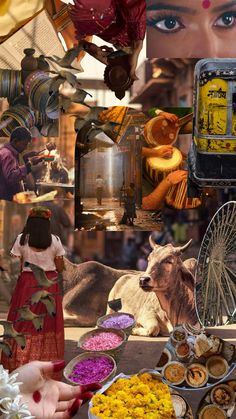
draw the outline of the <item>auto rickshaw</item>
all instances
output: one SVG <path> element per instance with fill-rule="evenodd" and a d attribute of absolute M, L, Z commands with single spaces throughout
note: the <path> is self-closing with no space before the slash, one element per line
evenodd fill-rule
<path fill-rule="evenodd" d="M 193 132 L 193 140 L 188 157 L 189 174 L 188 183 L 188 197 L 196 197 L 200 195 L 201 188 L 206 187 L 222 188 L 236 186 L 236 59 L 205 59 L 200 61 L 196 64 L 195 71 L 194 101 Z"/>

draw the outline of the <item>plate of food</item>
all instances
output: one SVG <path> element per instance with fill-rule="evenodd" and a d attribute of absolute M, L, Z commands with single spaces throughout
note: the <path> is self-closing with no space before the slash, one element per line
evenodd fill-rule
<path fill-rule="evenodd" d="M 236 355 L 235 346 L 225 341 L 214 335 L 209 334 L 204 331 L 195 332 L 183 326 L 177 326 L 173 331 L 156 367 L 161 374 L 164 381 L 170 386 L 177 389 L 194 390 L 209 388 L 213 386 L 217 383 L 220 383 L 228 377 L 235 368 L 236 362 Z"/>
<path fill-rule="evenodd" d="M 204 396 L 201 402 L 197 411 L 197 419 L 212 419 L 210 418 L 218 419 L 222 419 L 231 418 L 235 410 L 236 388 L 236 380 L 229 380 L 223 382 L 219 384 L 214 385 Z"/>

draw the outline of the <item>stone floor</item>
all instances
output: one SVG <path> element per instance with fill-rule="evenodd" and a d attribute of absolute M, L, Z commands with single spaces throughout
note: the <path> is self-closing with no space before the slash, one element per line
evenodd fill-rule
<path fill-rule="evenodd" d="M 154 214 L 150 211 L 145 211 L 137 208 L 137 217 L 134 222 L 134 226 L 119 225 L 119 221 L 120 221 L 124 212 L 124 208 L 120 206 L 119 200 L 114 199 L 104 198 L 102 201 L 102 205 L 98 205 L 95 198 L 87 198 L 83 200 L 83 204 L 84 208 L 83 215 L 84 221 L 82 226 L 86 229 L 91 229 L 95 225 L 99 225 L 108 231 L 123 231 L 128 229 L 137 230 L 144 230 L 149 231 L 156 230 L 160 231 L 163 227 L 163 223 L 157 222 L 155 220 L 152 216 Z"/>

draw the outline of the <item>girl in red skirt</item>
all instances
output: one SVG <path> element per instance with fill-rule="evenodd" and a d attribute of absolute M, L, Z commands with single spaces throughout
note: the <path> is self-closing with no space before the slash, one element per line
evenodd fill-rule
<path fill-rule="evenodd" d="M 12 352 L 11 358 L 2 353 L 1 362 L 10 372 L 22 365 L 34 360 L 46 361 L 58 359 L 64 359 L 64 327 L 62 305 L 62 295 L 57 279 L 57 274 L 63 271 L 64 267 L 63 256 L 65 253 L 60 240 L 57 236 L 51 234 L 50 223 L 51 211 L 44 207 L 34 207 L 30 212 L 23 233 L 18 236 L 11 251 L 12 256 L 20 258 L 21 262 L 21 271 L 12 299 L 7 320 L 12 322 L 13 326 L 16 331 L 25 335 L 26 340 L 24 348 L 20 347 L 13 338 L 5 340 L 10 345 Z M 31 269 L 29 264 L 35 265 L 43 270 L 46 276 L 53 283 L 39 283 Z M 40 291 L 45 291 L 44 297 L 34 304 L 32 304 L 32 295 Z M 31 320 L 25 319 L 31 316 Z"/>

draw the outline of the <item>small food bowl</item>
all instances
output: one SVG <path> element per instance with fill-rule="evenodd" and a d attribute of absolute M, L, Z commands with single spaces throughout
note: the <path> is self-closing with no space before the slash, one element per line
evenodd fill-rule
<path fill-rule="evenodd" d="M 196 363 L 192 363 L 194 364 L 189 365 L 186 371 L 186 381 L 189 386 L 195 388 L 199 388 L 204 386 L 207 382 L 209 377 L 208 376 L 208 372 L 205 366 L 201 364 Z"/>
<path fill-rule="evenodd" d="M 103 384 L 115 376 L 117 368 L 115 360 L 110 356 L 106 354 L 102 353 L 87 352 L 77 356 L 70 361 L 64 369 L 63 373 L 65 378 L 70 384 L 77 385 L 83 385 L 92 383 L 97 382 Z M 75 374 L 75 366 L 80 365 L 80 369 L 78 368 Z M 73 376 L 75 377 L 73 380 Z"/>
<path fill-rule="evenodd" d="M 183 327 L 179 326 L 174 328 L 171 334 L 171 341 L 173 345 L 174 346 L 178 345 L 177 344 L 185 342 L 187 339 L 187 333 L 185 329 Z"/>
<path fill-rule="evenodd" d="M 169 362 L 172 360 L 172 356 L 170 351 L 166 348 L 164 348 L 162 352 L 159 360 L 154 370 L 161 371 L 164 366 Z"/>
<path fill-rule="evenodd" d="M 176 356 L 177 356 L 179 360 L 184 361 L 188 360 L 191 352 L 191 347 L 189 343 L 187 342 L 180 342 L 182 343 L 178 343 L 175 348 Z"/>
<path fill-rule="evenodd" d="M 230 407 L 230 406 L 235 400 L 235 394 L 232 388 L 229 386 L 225 384 L 219 384 L 212 389 L 210 396 L 212 403 L 217 405 L 221 407 L 222 409 L 226 409 Z"/>
<path fill-rule="evenodd" d="M 104 329 L 111 328 L 116 329 L 124 331 L 127 337 L 132 333 L 132 330 L 135 324 L 135 321 L 134 316 L 128 313 L 118 312 L 120 313 L 114 313 L 100 317 L 97 322 L 98 329 L 99 328 L 106 328 Z"/>
<path fill-rule="evenodd" d="M 168 363 L 163 367 L 162 371 L 162 375 L 165 379 L 168 384 L 173 385 L 181 385 L 185 380 L 186 371 L 186 367 L 181 363 L 177 361 L 172 361 Z"/>
<path fill-rule="evenodd" d="M 174 408 L 175 412 L 177 418 L 184 418 L 186 414 L 187 410 L 187 404 L 183 397 L 177 394 L 171 394 L 172 403 Z"/>
<path fill-rule="evenodd" d="M 223 357 L 217 355 L 213 355 L 215 356 L 212 356 L 207 360 L 206 365 L 208 371 L 209 377 L 210 377 L 215 380 L 218 380 L 224 377 L 227 373 L 229 369 L 229 366 L 227 362 Z"/>
<path fill-rule="evenodd" d="M 124 349 L 127 340 L 126 335 L 123 330 L 111 328 L 104 329 L 102 328 L 98 328 L 86 333 L 81 336 L 78 342 L 78 347 L 87 352 L 89 351 L 94 352 L 100 352 L 105 353 L 113 357 L 117 363 Z M 112 336 L 116 341 L 116 345 L 112 346 Z M 107 334 L 107 340 L 105 339 Z"/>
<path fill-rule="evenodd" d="M 230 380 L 226 382 L 227 385 L 231 387 L 234 392 L 236 393 L 236 380 Z"/>
<path fill-rule="evenodd" d="M 226 419 L 227 417 L 227 415 L 225 411 L 218 406 L 214 404 L 210 404 L 202 408 L 198 415 L 198 418 L 201 419 L 213 419 L 211 418 L 218 419 Z"/>

